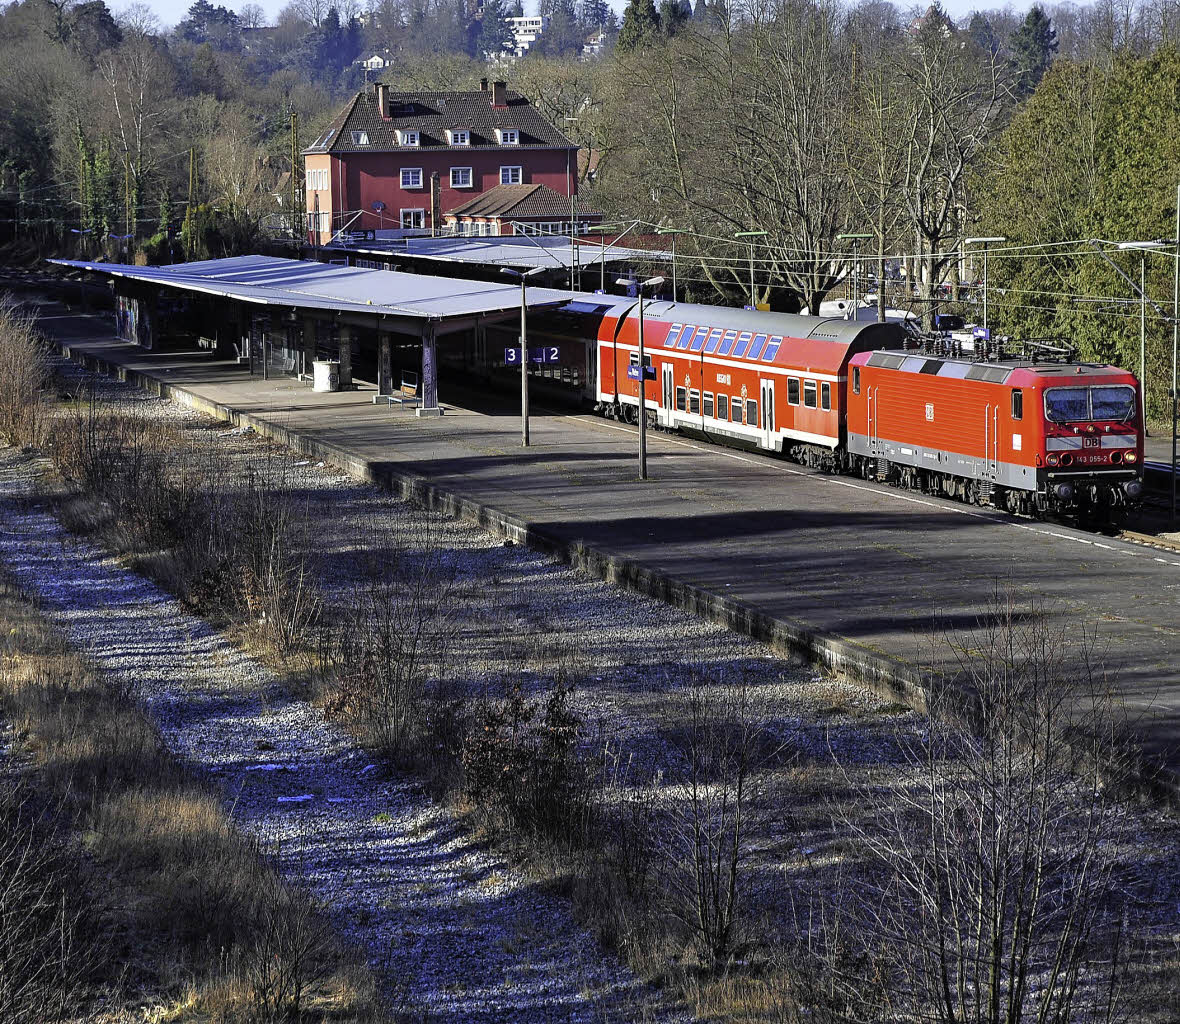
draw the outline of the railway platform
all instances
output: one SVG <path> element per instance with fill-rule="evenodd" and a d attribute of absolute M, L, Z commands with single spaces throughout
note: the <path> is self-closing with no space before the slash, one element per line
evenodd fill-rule
<path fill-rule="evenodd" d="M 996 587 L 1009 588 L 1056 629 L 1094 628 L 1110 683 L 1135 720 L 1146 751 L 1180 779 L 1180 548 L 1145 546 L 1056 524 L 1039 523 L 857 480 L 826 475 L 768 457 L 649 431 L 649 481 L 637 480 L 637 436 L 631 428 L 591 416 L 533 407 L 531 447 L 520 446 L 519 406 L 510 397 L 439 384 L 445 416 L 427 420 L 373 403 L 371 390 L 319 393 L 291 380 L 265 380 L 206 352 L 148 352 L 113 338 L 108 318 L 65 315 L 48 307 L 40 325 L 72 358 L 87 361 L 209 413 L 237 420 L 346 467 L 353 474 L 411 491 L 435 505 L 481 521 L 492 529 L 585 562 L 595 571 L 741 629 L 782 648 L 792 645 L 912 702 L 923 670 L 952 668 L 953 656 L 936 637 L 977 626 Z"/>

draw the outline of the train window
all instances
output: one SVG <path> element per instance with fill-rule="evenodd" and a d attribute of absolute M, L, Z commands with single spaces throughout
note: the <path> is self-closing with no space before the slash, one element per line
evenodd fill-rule
<path fill-rule="evenodd" d="M 1021 389 L 1016 389 L 1012 392 L 1011 401 L 1011 418 L 1014 420 L 1021 420 L 1023 413 L 1023 393 Z"/>
<path fill-rule="evenodd" d="M 722 330 L 718 328 L 711 331 L 704 349 L 706 354 L 711 354 L 715 352 L 722 338 Z"/>
<path fill-rule="evenodd" d="M 684 387 L 676 387 L 676 409 L 682 412 L 686 410 L 686 402 L 687 392 Z"/>
<path fill-rule="evenodd" d="M 754 336 L 753 344 L 749 351 L 749 358 L 754 359 L 760 359 L 767 340 L 767 335 L 763 334 L 758 334 Z"/>
<path fill-rule="evenodd" d="M 689 413 L 693 415 L 699 415 L 700 411 L 700 392 L 694 389 L 689 392 Z"/>
<path fill-rule="evenodd" d="M 776 357 L 783 340 L 783 337 L 771 336 L 768 344 L 762 357 L 764 361 L 771 361 Z"/>
<path fill-rule="evenodd" d="M 703 415 L 711 419 L 714 415 L 714 394 L 706 392 L 703 397 Z"/>
<path fill-rule="evenodd" d="M 737 331 L 727 331 L 724 335 L 718 354 L 724 356 L 729 355 L 737 338 Z"/>
<path fill-rule="evenodd" d="M 739 397 L 733 396 L 731 404 L 731 422 L 739 424 L 743 423 L 743 402 Z"/>
<path fill-rule="evenodd" d="M 816 382 L 807 380 L 804 383 L 804 403 L 805 407 L 813 409 L 817 407 L 817 389 Z"/>
<path fill-rule="evenodd" d="M 758 426 L 758 404 L 756 400 L 748 399 L 746 402 L 746 421 L 747 425 L 754 426 Z"/>
<path fill-rule="evenodd" d="M 709 333 L 708 328 L 700 327 L 696 331 L 692 339 L 690 347 L 690 352 L 700 352 Z"/>
<path fill-rule="evenodd" d="M 824 410 L 831 410 L 831 384 L 824 381 L 821 385 L 821 408 Z"/>
<path fill-rule="evenodd" d="M 800 402 L 800 383 L 798 378 L 788 378 L 788 405 L 798 406 Z"/>
<path fill-rule="evenodd" d="M 853 367 L 852 376 L 853 390 L 854 394 L 860 394 L 860 366 Z"/>
<path fill-rule="evenodd" d="M 749 345 L 753 335 L 749 332 L 744 332 L 739 336 L 733 351 L 733 355 L 737 357 L 745 357 Z"/>
<path fill-rule="evenodd" d="M 716 418 L 720 420 L 728 420 L 728 396 L 724 395 L 718 395 L 716 399 Z"/>
<path fill-rule="evenodd" d="M 673 324 L 665 339 L 664 346 L 670 348 L 674 346 L 680 335 L 683 326 L 679 324 Z"/>
<path fill-rule="evenodd" d="M 690 342 L 695 328 L 690 325 L 686 325 L 681 333 L 679 340 L 677 344 L 677 349 L 686 349 Z"/>

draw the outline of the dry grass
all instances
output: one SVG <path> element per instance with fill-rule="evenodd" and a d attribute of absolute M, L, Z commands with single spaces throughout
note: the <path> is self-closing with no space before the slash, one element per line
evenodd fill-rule
<path fill-rule="evenodd" d="M 106 934 L 103 970 L 91 970 L 92 953 L 81 951 L 91 994 L 100 981 L 115 989 L 115 999 L 142 1006 L 147 991 L 161 1019 L 180 1021 L 251 1021 L 308 1018 L 341 1021 L 370 1021 L 378 1018 L 376 985 L 355 954 L 336 943 L 317 907 L 282 884 L 266 865 L 254 845 L 234 832 L 216 793 L 188 774 L 164 749 L 153 725 L 127 691 L 91 670 L 42 617 L 27 597 L 0 573 L 0 635 L 5 636 L 0 672 L 0 712 L 13 724 L 17 755 L 40 802 L 56 811 L 48 833 L 63 850 L 78 844 L 91 868 L 77 867 L 71 884 L 58 883 L 59 889 L 105 894 L 96 925 Z M 126 976 L 119 977 L 118 964 L 128 964 Z"/>

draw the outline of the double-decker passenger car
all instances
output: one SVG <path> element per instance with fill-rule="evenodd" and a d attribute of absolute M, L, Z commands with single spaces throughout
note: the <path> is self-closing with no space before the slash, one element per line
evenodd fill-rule
<path fill-rule="evenodd" d="M 1133 374 L 1108 365 L 1007 360 L 981 361 L 890 351 L 857 354 L 850 362 L 851 383 L 847 409 L 847 445 L 852 467 L 863 474 L 1025 514 L 1044 509 L 1098 515 L 1120 508 L 1139 497 L 1143 441 L 1140 390 Z"/>

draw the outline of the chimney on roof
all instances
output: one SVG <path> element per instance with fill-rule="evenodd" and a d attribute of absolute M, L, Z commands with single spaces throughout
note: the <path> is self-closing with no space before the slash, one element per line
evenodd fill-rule
<path fill-rule="evenodd" d="M 382 82 L 378 81 L 374 83 L 374 92 L 376 99 L 376 103 L 379 115 L 383 118 L 389 118 L 389 112 L 387 86 Z"/>
<path fill-rule="evenodd" d="M 505 81 L 496 81 L 492 83 L 492 107 L 507 107 L 507 86 Z"/>
<path fill-rule="evenodd" d="M 485 77 L 480 79 L 480 88 L 481 92 L 488 92 L 488 79 Z"/>

